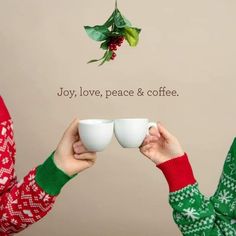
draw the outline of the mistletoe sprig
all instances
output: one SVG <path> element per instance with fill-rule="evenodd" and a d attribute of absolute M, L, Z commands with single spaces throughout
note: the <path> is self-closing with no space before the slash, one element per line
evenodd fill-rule
<path fill-rule="evenodd" d="M 139 40 L 139 36 L 141 29 L 132 26 L 130 21 L 125 18 L 121 13 L 117 6 L 117 0 L 115 4 L 115 9 L 112 14 L 106 22 L 102 25 L 88 26 L 84 26 L 85 29 L 89 37 L 95 41 L 102 42 L 100 46 L 101 49 L 105 50 L 103 57 L 99 59 L 90 60 L 88 63 L 98 62 L 98 61 L 102 62 L 98 65 L 103 65 L 104 63 L 115 59 L 116 55 L 115 51 L 120 47 L 125 40 L 126 40 L 131 47 L 137 46 Z"/>

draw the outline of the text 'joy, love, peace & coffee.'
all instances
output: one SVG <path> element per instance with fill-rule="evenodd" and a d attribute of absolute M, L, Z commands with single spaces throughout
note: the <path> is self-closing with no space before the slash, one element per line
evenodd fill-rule
<path fill-rule="evenodd" d="M 87 88 L 80 86 L 79 89 L 70 89 L 62 87 L 60 87 L 56 94 L 57 94 L 58 97 L 62 97 L 70 99 L 75 99 L 81 97 L 92 97 L 109 99 L 113 98 L 122 97 L 145 97 L 143 96 L 150 97 L 178 97 L 179 93 L 174 89 L 169 89 L 165 86 L 160 86 L 159 88 L 155 89 L 145 89 L 141 88 L 133 89 L 102 89 Z"/>

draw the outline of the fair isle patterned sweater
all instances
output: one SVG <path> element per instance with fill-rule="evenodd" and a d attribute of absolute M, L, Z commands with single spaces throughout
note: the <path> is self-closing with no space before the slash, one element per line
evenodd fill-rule
<path fill-rule="evenodd" d="M 188 158 L 186 154 L 182 156 L 163 163 L 157 166 L 157 167 L 161 169 L 165 176 L 169 185 L 170 192 L 169 197 L 169 202 L 173 210 L 173 217 L 180 230 L 184 236 L 236 236 L 236 138 L 234 141 L 228 153 L 220 180 L 216 192 L 212 197 L 208 198 L 202 195 L 195 180 Z"/>
<path fill-rule="evenodd" d="M 11 118 L 3 100 L 0 95 L 0 236 L 8 236 L 21 231 L 45 216 L 52 207 L 58 194 L 65 183 L 70 180 L 70 177 L 56 167 L 53 160 L 53 154 L 41 165 L 29 172 L 24 178 L 24 179 L 18 182 L 16 176 L 14 167 L 16 150 L 15 149 L 15 144 L 13 134 L 13 126 Z"/>

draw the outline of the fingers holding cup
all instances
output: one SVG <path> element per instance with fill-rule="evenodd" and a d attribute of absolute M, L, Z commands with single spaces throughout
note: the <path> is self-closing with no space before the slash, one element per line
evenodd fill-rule
<path fill-rule="evenodd" d="M 73 144 L 74 153 L 79 155 L 84 153 L 88 153 L 89 152 L 85 146 L 83 145 L 82 141 L 79 141 Z"/>
<path fill-rule="evenodd" d="M 96 153 L 85 153 L 81 154 L 74 154 L 75 159 L 80 160 L 85 160 L 93 162 L 95 162 L 97 157 L 96 158 Z"/>

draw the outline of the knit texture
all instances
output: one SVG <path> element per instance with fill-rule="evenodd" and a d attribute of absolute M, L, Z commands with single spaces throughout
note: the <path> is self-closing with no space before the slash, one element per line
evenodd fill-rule
<path fill-rule="evenodd" d="M 13 124 L 10 115 L 2 98 L 0 96 L 0 235 L 3 236 L 13 235 L 13 234 L 21 231 L 42 218 L 51 210 L 56 198 L 53 194 L 48 193 L 58 193 L 63 181 L 65 184 L 64 178 L 60 179 L 60 175 L 53 173 L 54 170 L 57 173 L 62 171 L 56 169 L 55 164 L 52 168 L 52 162 L 47 167 L 47 164 L 43 164 L 39 175 L 39 179 L 43 179 L 43 175 L 47 176 L 46 171 L 50 169 L 50 174 L 52 175 L 49 180 L 51 184 L 53 177 L 59 177 L 53 182 L 57 187 L 55 192 L 51 192 L 51 187 L 48 188 L 46 182 L 41 187 L 36 180 L 36 169 L 31 170 L 21 181 L 17 181 L 15 170 L 14 168 L 16 152 L 13 131 Z M 45 191 L 45 189 L 50 191 Z"/>
<path fill-rule="evenodd" d="M 223 236 L 236 236 L 236 139 L 235 139 L 228 153 L 220 180 L 216 192 L 212 197 L 208 198 L 201 194 L 197 183 L 193 184 L 189 184 L 182 188 L 176 191 L 170 192 L 169 197 L 169 202 L 173 210 L 173 216 L 176 223 L 184 236 Z M 182 167 L 175 165 L 175 171 L 182 170 Z M 184 166 L 188 166 L 187 162 Z M 188 173 L 190 170 L 186 170 Z M 178 180 L 178 175 L 176 177 Z"/>
<path fill-rule="evenodd" d="M 59 194 L 62 188 L 68 181 L 74 177 L 75 176 L 70 177 L 65 173 L 62 170 L 58 169 L 54 162 L 54 151 L 50 156 L 42 165 L 37 168 L 37 172 L 35 180 L 36 180 L 37 184 L 49 194 L 54 196 Z"/>
<path fill-rule="evenodd" d="M 167 180 L 169 187 L 170 192 L 173 192 L 178 190 L 190 184 L 192 184 L 196 183 L 196 181 L 194 177 L 193 172 L 186 153 L 183 156 L 167 161 L 156 166 L 160 169 L 161 169 Z"/>

